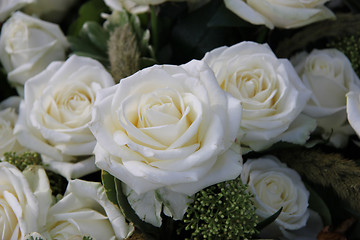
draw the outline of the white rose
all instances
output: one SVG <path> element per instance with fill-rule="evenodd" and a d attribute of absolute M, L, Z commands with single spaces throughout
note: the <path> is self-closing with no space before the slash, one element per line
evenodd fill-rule
<path fill-rule="evenodd" d="M 25 6 L 24 11 L 30 15 L 35 15 L 42 19 L 49 21 L 56 22 L 60 22 L 68 12 L 68 10 L 79 0 L 36 0 L 32 2 L 32 3 Z"/>
<path fill-rule="evenodd" d="M 323 4 L 330 0 L 224 0 L 226 7 L 240 17 L 249 22 L 256 25 L 265 25 L 272 30 L 274 27 L 285 28 L 293 28 L 300 27 L 319 21 L 327 19 L 334 19 L 335 15 L 327 8 Z"/>
<path fill-rule="evenodd" d="M 89 182 L 81 180 L 71 180 L 63 198 L 51 207 L 49 211 L 47 220 L 42 232 L 42 235 L 49 239 L 65 240 L 72 239 L 77 239 L 76 237 L 89 236 L 94 239 L 119 240 L 124 239 L 130 236 L 134 230 L 132 226 L 127 223 L 119 208 L 109 201 L 102 185 L 96 182 Z"/>
<path fill-rule="evenodd" d="M 51 203 L 51 192 L 48 179 L 45 171 L 41 168 L 26 169 L 23 173 L 14 166 L 6 162 L 0 162 L 0 184 L 1 188 L 0 195 L 0 216 L 0 228 L 2 239 L 20 239 L 30 232 L 38 231 L 39 227 L 44 223 L 47 211 Z"/>
<path fill-rule="evenodd" d="M 315 127 L 315 121 L 300 115 L 302 120 L 296 120 L 299 116 L 310 96 L 310 91 L 304 86 L 290 62 L 285 59 L 278 59 L 274 54 L 267 44 L 261 44 L 250 42 L 242 42 L 230 47 L 221 47 L 208 52 L 203 59 L 213 70 L 221 88 L 230 93 L 241 101 L 243 109 L 240 131 L 238 137 L 242 145 L 247 146 L 256 151 L 262 150 L 274 143 L 281 140 L 299 144 L 303 144 L 309 136 L 309 134 Z"/>
<path fill-rule="evenodd" d="M 358 136 L 360 136 L 360 120 L 359 122 L 360 116 L 360 90 L 356 91 L 352 91 L 346 94 L 347 101 L 346 105 L 347 117 L 348 121 L 351 126 L 355 131 Z"/>
<path fill-rule="evenodd" d="M 299 229 L 305 226 L 309 216 L 308 205 L 309 193 L 305 187 L 298 173 L 281 162 L 274 156 L 265 156 L 258 159 L 250 159 L 244 164 L 241 176 L 242 182 L 249 185 L 248 190 L 255 195 L 255 200 L 256 212 L 260 217 L 265 218 L 269 217 L 283 207 L 281 214 L 279 216 L 275 221 L 276 224 L 285 229 L 290 230 L 294 230 Z"/>
<path fill-rule="evenodd" d="M 354 133 L 347 121 L 346 112 L 346 94 L 351 90 L 358 89 L 360 81 L 353 69 L 349 60 L 343 53 L 335 49 L 325 49 L 321 50 L 313 50 L 310 54 L 303 52 L 297 55 L 291 59 L 295 67 L 306 87 L 313 92 L 311 97 L 304 110 L 305 113 L 312 117 L 317 119 L 318 127 L 320 127 L 322 132 L 322 137 L 329 140 L 334 146 L 339 147 L 346 146 L 348 135 Z"/>
<path fill-rule="evenodd" d="M 11 18 L 6 21 L 2 28 L 0 38 L 0 59 L 3 66 L 7 72 L 9 81 L 17 87 L 19 92 L 22 93 L 22 87 L 28 79 L 45 69 L 48 64 L 52 61 L 65 59 L 65 52 L 69 44 L 61 31 L 58 25 L 52 24 L 24 14 L 20 12 L 15 12 Z"/>
<path fill-rule="evenodd" d="M 1 0 L 0 3 L 0 22 L 4 21 L 11 13 L 15 11 L 20 9 L 26 5 L 35 1 L 37 0 Z"/>
<path fill-rule="evenodd" d="M 95 103 L 92 122 L 90 128 L 97 140 L 97 144 L 94 151 L 97 165 L 125 183 L 138 194 L 164 187 L 175 192 L 191 195 L 203 188 L 216 183 L 237 177 L 242 169 L 241 155 L 229 148 L 234 143 L 239 126 L 241 115 L 241 109 L 240 102 L 222 90 L 218 85 L 211 69 L 204 63 L 200 61 L 192 61 L 180 66 L 164 65 L 151 67 L 140 71 L 129 77 L 124 79 L 117 85 L 100 91 Z"/>
<path fill-rule="evenodd" d="M 67 178 L 74 178 L 82 176 L 97 170 L 94 161 L 92 154 L 96 141 L 88 127 L 91 117 L 92 108 L 95 101 L 98 90 L 114 85 L 114 82 L 111 76 L 100 63 L 90 58 L 73 56 L 65 62 L 52 62 L 44 71 L 27 81 L 25 85 L 25 97 L 20 106 L 19 118 L 14 130 L 19 142 L 23 145 L 34 151 L 41 153 L 44 162 L 54 171 L 59 173 Z"/>

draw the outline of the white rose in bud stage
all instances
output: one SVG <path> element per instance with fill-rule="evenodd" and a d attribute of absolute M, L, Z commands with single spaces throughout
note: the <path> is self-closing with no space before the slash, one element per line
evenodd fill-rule
<path fill-rule="evenodd" d="M 73 56 L 65 62 L 52 62 L 44 71 L 27 81 L 25 85 L 25 97 L 20 106 L 19 118 L 14 130 L 21 144 L 34 151 L 41 153 L 43 161 L 52 170 L 62 175 L 67 178 L 76 178 L 88 174 L 97 170 L 94 161 L 93 151 L 96 141 L 88 127 L 94 102 L 100 89 L 112 86 L 114 82 L 111 76 L 100 63 L 90 58 Z"/>
<path fill-rule="evenodd" d="M 212 71 L 205 63 L 195 60 L 180 66 L 165 65 L 146 68 L 125 79 L 121 80 L 119 84 L 99 92 L 95 103 L 92 122 L 90 128 L 97 140 L 97 144 L 94 151 L 97 165 L 125 183 L 138 194 L 164 187 L 171 191 L 191 195 L 208 186 L 223 181 L 236 178 L 241 171 L 242 162 L 241 154 L 230 148 L 234 143 L 240 122 L 241 114 L 241 106 L 239 101 L 221 89 L 217 83 Z"/>
<path fill-rule="evenodd" d="M 50 62 L 58 60 L 65 60 L 65 52 L 69 44 L 61 31 L 58 25 L 52 24 L 24 14 L 20 12 L 15 12 L 4 24 L 1 31 L 0 40 L 0 59 L 3 66 L 8 74 L 8 80 L 18 88 L 20 94 L 22 96 L 23 86 L 27 80 L 45 69 Z"/>
<path fill-rule="evenodd" d="M 64 197 L 51 207 L 49 211 L 47 220 L 42 232 L 42 235 L 48 239 L 66 240 L 71 239 L 83 239 L 82 236 L 89 236 L 94 239 L 119 240 L 127 238 L 131 235 L 134 230 L 133 226 L 129 225 L 126 221 L 119 208 L 109 201 L 102 185 L 97 182 L 89 182 L 81 180 L 71 180 L 65 193 Z"/>
<path fill-rule="evenodd" d="M 307 88 L 312 91 L 311 97 L 304 110 L 306 114 L 316 119 L 323 138 L 330 141 L 336 147 L 342 147 L 346 145 L 349 135 L 355 133 L 347 121 L 346 110 L 346 95 L 349 91 L 359 89 L 360 81 L 353 69 L 349 60 L 343 53 L 335 49 L 324 49 L 322 50 L 313 50 L 310 54 L 303 52 L 295 56 L 291 59 L 299 75 Z"/>
<path fill-rule="evenodd" d="M 285 28 L 295 28 L 300 27 L 319 21 L 327 19 L 335 19 L 335 15 L 323 4 L 330 0 L 224 0 L 226 7 L 244 20 L 256 25 L 265 25 L 272 30 L 274 27 Z"/>
<path fill-rule="evenodd" d="M 9 152 L 22 152 L 26 150 L 22 145 L 18 142 L 14 133 L 14 127 L 17 120 L 18 116 L 17 112 L 18 106 L 21 100 L 17 97 L 12 97 L 5 100 L 0 103 L 0 157 L 2 160 L 4 153 Z"/>
<path fill-rule="evenodd" d="M 37 0 L 1 0 L 0 3 L 0 22 L 4 21 L 5 19 L 11 15 L 11 13 L 15 11 L 20 9 L 25 6 L 36 1 Z"/>
<path fill-rule="evenodd" d="M 315 127 L 315 121 L 303 115 L 299 115 L 302 111 L 310 96 L 310 91 L 304 86 L 290 62 L 285 59 L 278 59 L 271 50 L 268 45 L 249 42 L 243 42 L 229 47 L 221 47 L 208 52 L 203 59 L 213 70 L 220 87 L 241 101 L 243 109 L 240 130 L 238 135 L 238 139 L 242 145 L 256 151 L 262 150 L 279 141 L 284 141 L 299 144 L 305 143 L 308 138 L 310 133 Z"/>
<path fill-rule="evenodd" d="M 241 176 L 242 182 L 249 185 L 248 190 L 255 195 L 254 201 L 256 208 L 256 214 L 263 218 L 266 218 L 272 215 L 282 207 L 283 207 L 282 211 L 278 218 L 274 222 L 283 229 L 292 230 L 296 230 L 305 226 L 309 216 L 308 205 L 309 193 L 303 183 L 299 174 L 294 170 L 289 168 L 284 164 L 279 161 L 275 156 L 265 156 L 258 159 L 250 159 L 244 164 Z"/>
<path fill-rule="evenodd" d="M 48 178 L 43 168 L 35 168 L 26 169 L 23 173 L 14 166 L 6 162 L 0 162 L 0 187 L 1 185 L 0 198 L 1 205 L 0 208 L 0 223 L 1 239 L 9 239 L 13 240 L 21 239 L 28 233 L 38 231 L 41 225 L 45 224 L 47 211 L 49 209 L 52 199 Z"/>

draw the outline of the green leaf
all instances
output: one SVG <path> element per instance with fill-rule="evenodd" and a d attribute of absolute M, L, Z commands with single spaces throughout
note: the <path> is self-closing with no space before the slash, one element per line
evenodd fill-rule
<path fill-rule="evenodd" d="M 114 177 L 106 171 L 102 170 L 101 173 L 102 183 L 104 187 L 105 191 L 107 197 L 113 204 L 118 205 L 117 198 L 117 194 L 114 179 Z"/>
<path fill-rule="evenodd" d="M 114 177 L 114 179 L 117 195 L 117 199 L 118 205 L 122 211 L 126 219 L 132 222 L 136 228 L 145 233 L 146 233 L 153 235 L 157 240 L 160 233 L 160 229 L 152 225 L 141 220 L 139 217 L 131 207 L 128 201 L 126 196 L 124 194 L 122 188 L 122 182 Z"/>
<path fill-rule="evenodd" d="M 84 23 L 88 21 L 91 21 L 100 22 L 104 20 L 101 17 L 101 13 L 110 11 L 109 10 L 108 8 L 105 4 L 103 0 L 90 0 L 85 3 L 79 8 L 79 12 L 78 13 L 79 17 L 71 24 L 68 31 L 68 35 L 77 35 L 80 31 Z"/>
<path fill-rule="evenodd" d="M 103 52 L 107 52 L 107 43 L 109 39 L 109 33 L 106 31 L 104 29 L 99 23 L 93 21 L 89 21 L 85 23 L 84 24 L 80 32 L 80 36 L 88 38 L 90 42 Z"/>
<path fill-rule="evenodd" d="M 278 211 L 269 217 L 258 223 L 256 227 L 257 230 L 260 231 L 267 226 L 276 220 L 279 215 L 280 215 L 283 208 L 282 206 Z"/>
<path fill-rule="evenodd" d="M 235 14 L 228 9 L 226 8 L 225 4 L 221 4 L 220 6 L 213 16 L 209 21 L 207 24 L 208 27 L 254 27 L 251 24 L 243 20 Z"/>
<path fill-rule="evenodd" d="M 309 201 L 309 208 L 313 209 L 315 211 L 320 215 L 325 226 L 330 225 L 331 225 L 332 221 L 331 214 L 326 204 L 317 192 L 311 188 L 308 184 L 305 184 L 305 185 L 308 190 L 310 194 Z"/>
<path fill-rule="evenodd" d="M 140 61 L 140 67 L 141 69 L 152 66 L 158 63 L 155 59 L 151 58 L 143 57 L 141 57 L 139 61 Z"/>

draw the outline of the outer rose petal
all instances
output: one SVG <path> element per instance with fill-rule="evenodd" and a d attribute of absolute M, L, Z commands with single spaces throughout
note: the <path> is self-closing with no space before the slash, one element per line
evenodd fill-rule
<path fill-rule="evenodd" d="M 346 106 L 347 112 L 347 117 L 350 124 L 357 134 L 359 137 L 360 135 L 360 92 L 356 92 L 352 91 L 348 93 L 347 92 L 346 98 L 347 96 L 347 102 Z"/>

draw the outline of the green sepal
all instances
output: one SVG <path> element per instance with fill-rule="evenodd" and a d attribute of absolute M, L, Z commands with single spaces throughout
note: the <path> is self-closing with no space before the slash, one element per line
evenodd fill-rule
<path fill-rule="evenodd" d="M 143 232 L 153 236 L 154 236 L 157 240 L 160 235 L 160 229 L 152 225 L 141 220 L 134 210 L 130 205 L 122 189 L 122 182 L 116 178 L 114 178 L 114 181 L 117 194 L 117 199 L 118 205 L 123 213 L 126 219 L 133 223 L 136 228 Z"/>
<path fill-rule="evenodd" d="M 106 171 L 102 170 L 101 173 L 102 183 L 104 187 L 106 195 L 110 202 L 111 202 L 116 205 L 118 205 L 116 188 L 115 186 L 114 177 Z"/>
<path fill-rule="evenodd" d="M 283 208 L 282 206 L 278 211 L 269 217 L 258 223 L 256 227 L 257 230 L 260 231 L 265 228 L 265 227 L 269 225 L 276 220 L 279 215 L 280 215 Z"/>

